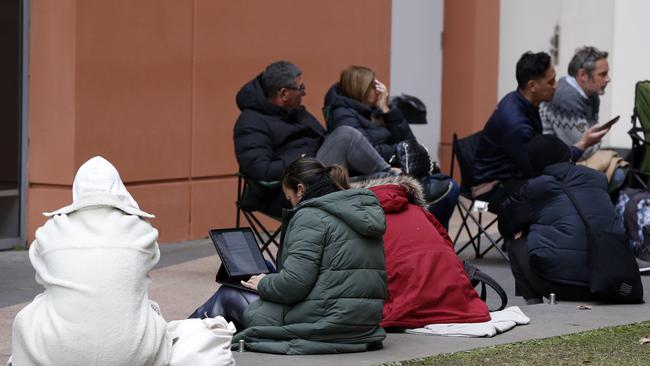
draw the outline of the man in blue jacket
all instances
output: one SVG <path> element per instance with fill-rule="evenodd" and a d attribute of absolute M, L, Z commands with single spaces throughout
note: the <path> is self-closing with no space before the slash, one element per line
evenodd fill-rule
<path fill-rule="evenodd" d="M 537 135 L 542 134 L 542 125 L 539 113 L 540 102 L 552 100 L 556 85 L 556 73 L 551 61 L 551 56 L 544 52 L 535 53 L 525 52 L 516 64 L 517 90 L 509 93 L 500 101 L 485 126 L 477 150 L 474 166 L 474 176 L 472 193 L 475 198 L 488 202 L 490 211 L 498 213 L 502 202 L 523 184 L 526 178 L 534 175 L 524 145 Z M 570 148 L 572 162 L 578 160 L 585 149 L 600 141 L 607 131 L 592 127 L 585 132 L 579 142 Z"/>

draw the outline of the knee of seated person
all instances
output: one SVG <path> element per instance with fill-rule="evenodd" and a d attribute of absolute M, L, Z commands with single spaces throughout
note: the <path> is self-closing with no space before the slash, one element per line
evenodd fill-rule
<path fill-rule="evenodd" d="M 360 138 L 364 138 L 360 131 L 352 127 L 348 126 L 340 126 L 335 129 L 330 134 L 333 138 L 342 139 L 346 139 L 355 140 Z"/>

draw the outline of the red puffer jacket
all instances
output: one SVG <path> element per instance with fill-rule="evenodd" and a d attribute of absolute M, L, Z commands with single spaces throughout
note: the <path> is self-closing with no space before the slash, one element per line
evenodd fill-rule
<path fill-rule="evenodd" d="M 435 323 L 469 323 L 489 321 L 491 318 L 486 304 L 482 301 L 466 276 L 461 262 L 457 256 L 447 232 L 431 214 L 421 206 L 422 199 L 421 186 L 413 179 L 401 176 L 388 178 L 393 184 L 386 184 L 387 179 L 361 183 L 374 192 L 385 212 L 387 228 L 384 237 L 386 268 L 388 276 L 388 297 L 384 305 L 381 326 L 387 327 L 416 328 Z"/>

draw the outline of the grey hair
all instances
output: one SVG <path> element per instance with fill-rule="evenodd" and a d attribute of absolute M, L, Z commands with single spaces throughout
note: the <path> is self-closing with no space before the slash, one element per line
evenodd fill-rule
<path fill-rule="evenodd" d="M 584 46 L 586 47 L 578 48 L 576 51 L 568 66 L 568 74 L 574 77 L 577 76 L 578 70 L 581 68 L 585 70 L 590 77 L 595 68 L 595 65 L 598 60 L 603 59 L 608 57 L 608 52 L 600 50 L 594 47 L 590 46 Z"/>
<path fill-rule="evenodd" d="M 295 79 L 302 74 L 302 71 L 295 65 L 288 61 L 277 61 L 267 66 L 261 77 L 262 86 L 266 97 L 271 98 L 276 96 L 278 91 L 282 88 L 289 87 L 295 87 L 293 84 Z"/>

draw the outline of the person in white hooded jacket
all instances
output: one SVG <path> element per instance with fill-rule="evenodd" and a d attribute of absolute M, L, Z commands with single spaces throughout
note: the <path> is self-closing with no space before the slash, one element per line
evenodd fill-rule
<path fill-rule="evenodd" d="M 13 323 L 12 360 L 14 366 L 33 365 L 164 365 L 170 362 L 172 344 L 167 325 L 158 308 L 148 297 L 149 273 L 159 260 L 160 252 L 156 241 L 159 234 L 146 219 L 154 216 L 141 210 L 126 189 L 113 165 L 101 157 L 93 157 L 79 168 L 73 184 L 73 203 L 56 211 L 44 214 L 50 219 L 36 231 L 36 237 L 29 250 L 30 260 L 36 272 L 36 281 L 45 287 L 45 291 L 18 313 Z"/>

